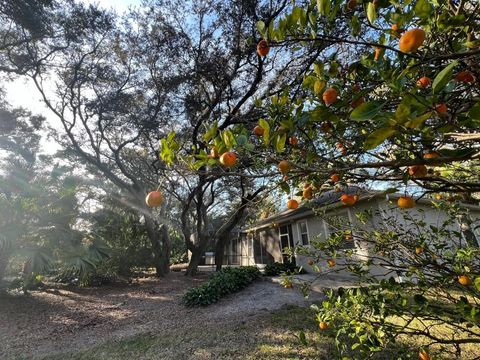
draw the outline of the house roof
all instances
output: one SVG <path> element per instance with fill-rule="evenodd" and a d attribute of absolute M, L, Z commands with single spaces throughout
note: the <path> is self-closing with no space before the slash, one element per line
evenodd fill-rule
<path fill-rule="evenodd" d="M 351 186 L 340 192 L 332 190 L 325 192 L 296 209 L 292 210 L 286 210 L 264 219 L 248 227 L 241 229 L 241 232 L 246 232 L 251 230 L 255 230 L 269 226 L 273 223 L 281 224 L 287 222 L 304 218 L 315 214 L 313 209 L 324 208 L 335 209 L 344 205 L 340 202 L 340 197 L 344 194 L 350 194 L 348 195 L 358 194 L 359 198 L 358 202 L 365 202 L 375 200 L 383 200 L 396 199 L 403 195 L 399 193 L 387 194 L 383 191 L 365 189 L 355 186 Z M 480 211 L 480 206 L 468 204 L 463 204 L 461 205 L 472 210 Z M 426 204 L 431 204 L 431 199 L 419 198 L 416 202 Z"/>

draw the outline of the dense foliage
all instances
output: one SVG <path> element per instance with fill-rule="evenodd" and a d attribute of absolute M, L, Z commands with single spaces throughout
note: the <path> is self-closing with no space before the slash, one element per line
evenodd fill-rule
<path fill-rule="evenodd" d="M 478 132 L 480 127 L 479 4 L 475 1 L 361 1 L 319 0 L 296 3 L 284 13 L 257 23 L 257 30 L 266 42 L 259 43 L 259 56 L 273 67 L 278 56 L 287 58 L 290 50 L 299 56 L 317 50 L 317 57 L 301 75 L 302 85 L 285 86 L 270 96 L 257 98 L 258 119 L 255 124 L 246 121 L 224 128 L 213 125 L 205 131 L 204 140 L 220 154 L 230 152 L 239 157 L 237 166 L 210 156 L 201 148 L 190 158 L 195 168 L 238 170 L 248 162 L 255 171 L 270 170 L 278 176 L 276 183 L 290 198 L 288 208 L 296 208 L 300 199 L 306 202 L 320 193 L 334 189 L 345 194 L 342 198 L 343 206 L 355 206 L 361 196 L 360 189 L 367 187 L 381 188 L 385 194 L 400 192 L 404 194 L 397 202 L 396 210 L 414 213 L 418 198 L 439 199 L 477 204 L 480 187 Z M 351 311 L 352 302 L 332 299 L 336 312 L 344 315 L 343 322 L 333 333 L 337 336 L 362 337 L 355 349 L 365 357 L 369 351 L 378 351 L 400 334 L 422 335 L 430 340 L 423 351 L 450 343 L 460 357 L 462 343 L 479 343 L 478 330 L 470 330 L 472 314 L 478 314 L 478 244 L 457 228 L 472 225 L 452 214 L 448 224 L 451 233 L 438 229 L 424 229 L 422 222 L 407 233 L 394 230 L 377 234 L 371 229 L 358 240 L 377 257 L 391 259 L 378 265 L 387 269 L 401 264 L 399 270 L 408 285 L 398 285 L 396 281 L 373 279 L 378 293 L 374 301 L 361 301 L 361 292 L 347 292 L 357 298 L 358 313 Z M 466 333 L 446 339 L 404 324 L 386 329 L 383 322 L 370 321 L 366 314 L 376 314 L 377 308 L 386 314 L 400 314 L 406 294 L 421 302 L 426 298 L 425 288 L 443 291 L 452 285 L 460 295 L 449 299 L 450 305 L 421 309 L 431 321 L 446 324 L 451 313 L 450 306 L 454 302 L 456 322 Z M 413 237 L 419 247 L 432 248 L 436 258 L 431 266 L 429 258 L 420 260 L 420 267 L 408 263 L 419 261 L 418 256 L 407 257 L 405 245 Z M 319 249 L 334 260 L 342 254 L 338 232 L 330 240 L 337 243 L 320 244 Z M 362 273 L 367 265 L 357 261 L 347 270 Z M 332 306 L 326 301 L 325 317 Z M 347 351 L 339 341 L 339 352 Z M 417 250 L 426 257 L 430 251 Z M 162 144 L 165 152 L 169 144 Z"/>
<path fill-rule="evenodd" d="M 194 288 L 189 289 L 184 296 L 183 301 L 184 304 L 189 307 L 198 306 L 206 306 L 214 303 L 218 301 L 223 297 L 227 295 L 238 291 L 244 288 L 261 276 L 260 272 L 258 268 L 254 266 L 241 266 L 243 267 L 231 268 L 225 268 L 211 275 L 209 279 L 204 283 Z"/>
<path fill-rule="evenodd" d="M 267 276 L 275 276 L 280 275 L 285 273 L 288 274 L 300 273 L 300 268 L 290 262 L 278 263 L 280 262 L 275 262 L 271 264 L 267 264 L 265 267 L 264 274 Z"/>

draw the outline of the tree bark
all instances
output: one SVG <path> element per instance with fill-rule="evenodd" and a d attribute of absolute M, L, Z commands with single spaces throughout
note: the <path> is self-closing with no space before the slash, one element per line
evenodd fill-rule
<path fill-rule="evenodd" d="M 229 238 L 228 234 L 224 234 L 224 235 L 218 238 L 216 243 L 215 252 L 215 257 L 216 271 L 220 271 L 222 269 L 224 256 L 225 248 Z"/>
<path fill-rule="evenodd" d="M 186 276 L 193 276 L 197 275 L 198 271 L 198 267 L 200 264 L 202 257 L 203 252 L 204 254 L 204 247 L 196 246 L 191 251 L 191 258 L 189 262 L 189 264 L 186 271 Z"/>
<path fill-rule="evenodd" d="M 145 215 L 145 224 L 148 235 L 152 246 L 152 250 L 154 255 L 154 264 L 156 271 L 156 275 L 162 277 L 169 273 L 169 260 L 170 244 L 167 226 L 163 224 L 160 230 L 159 226 L 155 220 L 151 216 Z"/>

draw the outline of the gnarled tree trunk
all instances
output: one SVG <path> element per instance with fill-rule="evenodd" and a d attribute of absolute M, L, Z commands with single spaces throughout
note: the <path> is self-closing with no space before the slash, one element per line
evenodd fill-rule
<path fill-rule="evenodd" d="M 200 264 L 202 258 L 202 254 L 205 252 L 199 247 L 195 247 L 191 252 L 191 256 L 188 267 L 187 266 L 186 275 L 189 276 L 193 276 L 197 274 L 198 272 L 198 267 Z"/>
<path fill-rule="evenodd" d="M 145 224 L 148 236 L 151 242 L 154 258 L 156 273 L 157 276 L 164 276 L 169 273 L 170 242 L 167 225 L 159 225 L 151 216 L 145 215 Z"/>

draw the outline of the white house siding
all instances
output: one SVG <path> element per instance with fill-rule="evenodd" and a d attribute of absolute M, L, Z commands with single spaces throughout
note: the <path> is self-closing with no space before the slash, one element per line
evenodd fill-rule
<path fill-rule="evenodd" d="M 403 221 L 403 214 L 408 214 L 416 219 L 420 219 L 431 225 L 438 226 L 448 218 L 447 214 L 433 207 L 427 202 L 419 202 L 415 209 L 401 210 L 396 206 L 397 198 L 393 197 L 389 200 L 376 197 L 369 200 L 365 200 L 352 207 L 335 207 L 328 210 L 325 216 L 315 216 L 311 214 L 304 217 L 298 216 L 287 223 L 281 223 L 280 225 L 290 224 L 292 228 L 292 240 L 296 247 L 302 244 L 299 228 L 301 222 L 306 221 L 310 243 L 314 240 L 324 240 L 330 235 L 323 217 L 338 216 L 343 216 L 345 220 L 344 224 L 345 229 L 351 228 L 353 236 L 357 230 L 365 226 L 368 230 L 385 228 L 386 224 L 384 219 L 388 216 L 394 216 L 399 222 Z M 279 227 L 269 227 L 257 229 L 254 234 L 254 257 L 246 257 L 244 252 L 242 257 L 249 263 L 264 264 L 283 261 L 279 238 Z M 355 257 L 359 260 L 367 260 L 372 255 L 370 246 L 365 242 L 355 240 Z M 356 213 L 371 209 L 372 217 L 366 225 L 361 224 L 356 217 Z M 296 255 L 296 262 L 298 266 L 302 266 L 308 272 L 314 271 L 307 263 L 309 256 Z M 478 239 L 480 235 L 480 212 L 478 206 L 471 211 L 470 216 L 478 221 L 477 228 L 473 229 Z M 391 273 L 386 274 L 386 270 L 382 267 L 373 264 L 369 268 L 370 273 L 377 276 L 395 275 Z M 317 265 L 321 272 L 328 271 L 327 256 L 321 256 Z M 460 231 L 459 224 L 454 224 L 452 230 Z M 344 262 L 341 258 L 336 260 L 339 268 Z M 248 248 L 244 246 L 241 252 Z M 342 271 L 344 276 L 348 273 Z M 462 245 L 467 244 L 463 241 Z"/>
<path fill-rule="evenodd" d="M 307 220 L 307 224 L 309 237 L 309 242 L 321 240 L 326 240 L 329 235 L 329 231 L 323 217 L 319 216 L 312 216 L 305 219 L 300 219 L 295 222 L 294 225 L 297 230 L 295 233 L 296 237 L 295 242 L 301 244 L 298 228 L 300 222 Z M 341 208 L 328 213 L 328 216 L 341 216 L 345 218 L 344 226 L 350 228 L 350 218 L 348 213 L 349 209 L 345 208 Z M 308 259 L 313 257 L 298 255 L 297 254 L 296 259 L 297 266 L 301 266 L 308 272 L 314 272 L 314 268 L 307 263 Z M 318 254 L 319 261 L 315 264 L 320 270 L 322 272 L 331 271 L 332 269 L 328 267 L 328 262 L 327 264 L 328 257 L 324 254 Z M 344 259 L 338 258 L 336 260 L 338 268 L 345 264 Z M 348 272 L 342 270 L 338 273 L 343 276 L 349 276 Z"/>

